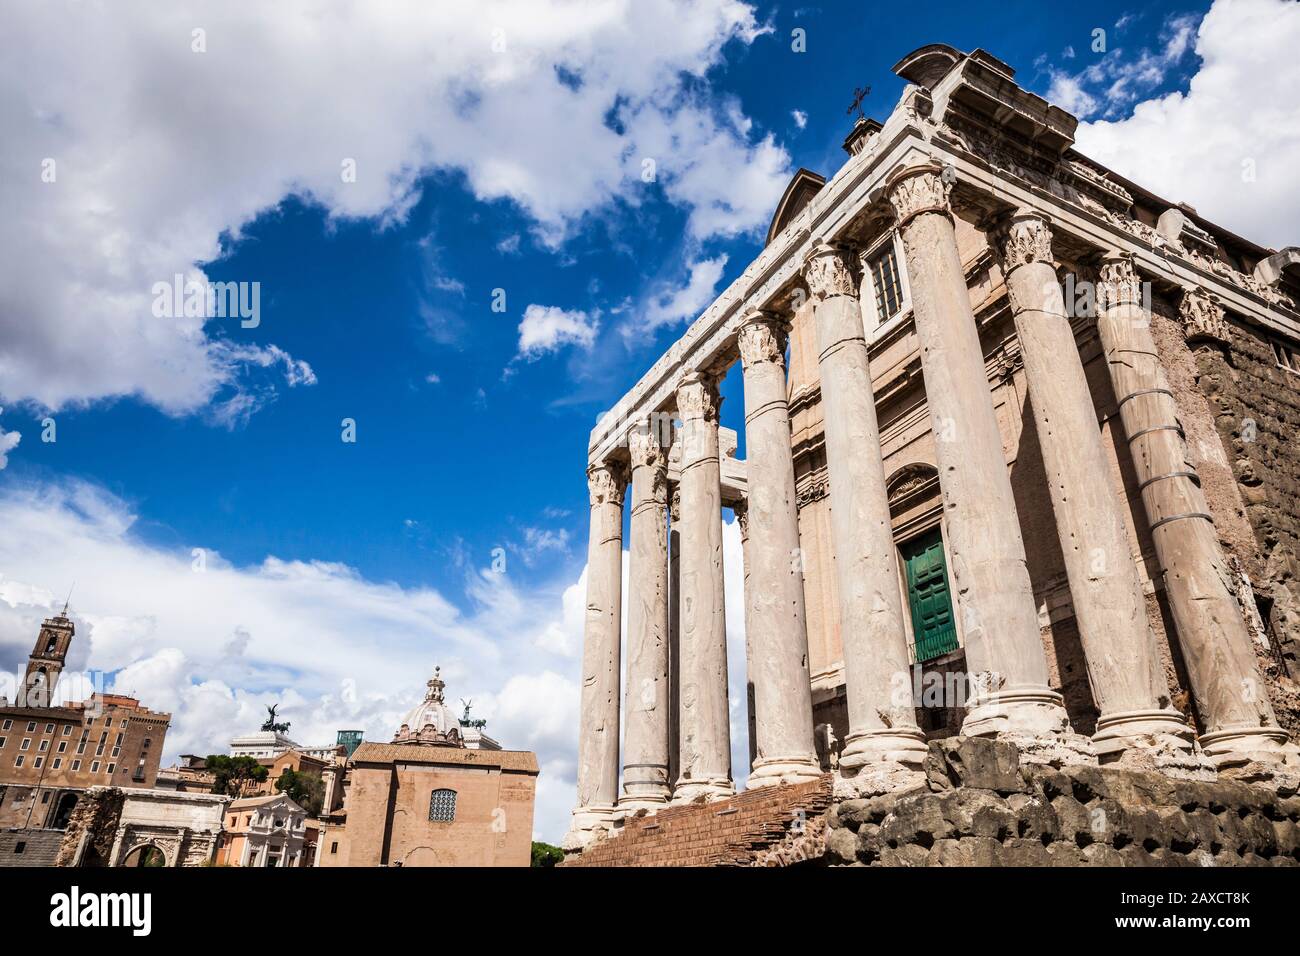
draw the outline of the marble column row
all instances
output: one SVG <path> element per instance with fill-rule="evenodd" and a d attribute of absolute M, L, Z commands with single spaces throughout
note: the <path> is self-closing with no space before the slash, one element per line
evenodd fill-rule
<path fill-rule="evenodd" d="M 944 178 L 936 165 L 896 170 L 885 189 L 903 245 L 935 449 L 948 555 L 970 682 L 962 733 L 1014 741 L 1025 758 L 1060 764 L 1130 756 L 1185 775 L 1211 772 L 1188 724 L 1172 705 L 1096 415 L 1055 268 L 1050 221 L 1038 211 L 1023 209 L 988 224 L 1006 281 L 1069 588 L 1099 717 L 1092 739 L 1073 732 L 1060 695 L 1052 690 L 1016 507 Z M 691 371 L 676 389 L 682 456 L 669 597 L 665 451 L 647 427 L 629 438 L 633 493 L 624 781 L 617 792 L 621 506 L 618 464 L 592 469 L 592 523 L 576 829 L 615 810 L 731 794 L 717 379 Z M 849 725 L 836 784 L 843 793 L 883 792 L 914 779 L 927 752 L 912 698 L 907 630 L 852 249 L 819 241 L 809 252 L 802 272 L 814 309 Z M 1201 722 L 1204 748 L 1218 766 L 1296 758 L 1271 710 L 1195 471 L 1191 464 L 1128 259 L 1108 253 L 1103 264 L 1099 330 Z M 745 609 L 755 724 L 751 787 L 805 779 L 819 773 L 813 741 L 812 705 L 784 357 L 784 318 L 757 311 L 744 319 L 737 342 L 744 378 L 748 480 Z M 669 631 L 669 599 L 677 606 L 678 630 Z"/>

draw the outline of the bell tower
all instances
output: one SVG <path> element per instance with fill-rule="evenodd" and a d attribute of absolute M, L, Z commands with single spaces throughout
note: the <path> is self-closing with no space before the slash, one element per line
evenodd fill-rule
<path fill-rule="evenodd" d="M 65 664 L 65 659 L 76 629 L 67 615 L 67 604 L 58 616 L 44 620 L 27 666 L 24 682 L 25 701 L 19 703 L 29 707 L 51 707 L 54 690 Z"/>

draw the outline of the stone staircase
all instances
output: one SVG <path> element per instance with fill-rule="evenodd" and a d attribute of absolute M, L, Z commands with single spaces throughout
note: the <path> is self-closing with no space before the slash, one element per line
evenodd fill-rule
<path fill-rule="evenodd" d="M 823 851 L 824 813 L 832 803 L 831 778 L 827 775 L 815 781 L 747 791 L 726 800 L 669 807 L 652 815 L 643 813 L 626 821 L 622 827 L 565 860 L 560 866 L 779 866 L 821 857 Z"/>

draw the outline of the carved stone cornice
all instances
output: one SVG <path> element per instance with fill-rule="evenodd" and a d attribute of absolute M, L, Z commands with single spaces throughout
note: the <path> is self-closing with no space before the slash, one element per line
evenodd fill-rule
<path fill-rule="evenodd" d="M 622 507 L 627 480 L 626 467 L 620 462 L 608 462 L 591 465 L 587 470 L 590 504 L 594 507 L 601 504 L 613 504 Z"/>
<path fill-rule="evenodd" d="M 920 165 L 901 169 L 892 174 L 886 184 L 885 190 L 896 217 L 898 228 L 902 228 L 914 217 L 925 212 L 935 212 L 951 216 L 949 201 L 950 184 L 945 180 L 940 167 L 936 165 Z"/>
<path fill-rule="evenodd" d="M 1034 210 L 1020 210 L 996 224 L 993 231 L 997 250 L 1002 262 L 1004 272 L 1008 274 L 1021 266 L 1036 263 L 1054 264 L 1051 229 L 1046 216 Z"/>
<path fill-rule="evenodd" d="M 1112 253 L 1106 254 L 1099 268 L 1099 281 L 1097 289 L 1098 308 L 1102 310 L 1122 305 L 1133 305 L 1142 303 L 1141 281 L 1133 265 L 1132 256 L 1127 253 Z"/>
<path fill-rule="evenodd" d="M 813 470 L 799 477 L 796 483 L 796 503 L 797 509 L 801 510 L 809 504 L 827 497 L 829 493 L 829 480 L 828 471 L 824 466 Z"/>
<path fill-rule="evenodd" d="M 678 412 L 684 422 L 691 421 L 703 421 L 717 425 L 721 401 L 716 377 L 698 372 L 691 372 L 686 374 L 677 386 L 676 395 Z"/>
<path fill-rule="evenodd" d="M 789 327 L 781 317 L 769 312 L 756 311 L 748 315 L 738 334 L 738 345 L 743 369 L 747 371 L 757 365 L 767 363 L 783 367 Z"/>
<path fill-rule="evenodd" d="M 1214 296 L 1196 286 L 1185 289 L 1180 306 L 1180 317 L 1187 342 L 1206 341 L 1229 342 L 1231 335 L 1230 326 L 1226 319 L 1224 311 Z"/>
<path fill-rule="evenodd" d="M 804 260 L 803 275 L 811 295 L 817 302 L 836 295 L 857 297 L 857 281 L 853 265 L 853 253 L 847 248 L 822 241 L 816 244 L 808 253 Z"/>

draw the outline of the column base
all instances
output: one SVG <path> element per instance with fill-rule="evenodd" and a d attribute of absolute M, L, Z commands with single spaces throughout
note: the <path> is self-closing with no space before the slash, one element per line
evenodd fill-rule
<path fill-rule="evenodd" d="M 1277 727 L 1239 726 L 1201 735 L 1201 748 L 1222 774 L 1246 782 L 1258 782 L 1278 780 L 1300 781 L 1300 751 L 1285 731 Z"/>
<path fill-rule="evenodd" d="M 747 781 L 747 789 L 755 789 L 760 787 L 799 783 L 820 779 L 823 775 L 820 765 L 813 755 L 782 758 L 765 758 L 754 762 L 752 771 Z"/>
<path fill-rule="evenodd" d="M 852 799 L 870 797 L 912 788 L 925 783 L 923 768 L 928 751 L 924 735 L 918 728 L 891 728 L 849 734 L 839 759 L 837 771 L 833 780 L 833 793 L 839 799 Z"/>
<path fill-rule="evenodd" d="M 1097 729 L 1091 740 L 1100 764 L 1123 769 L 1156 771 L 1175 778 L 1208 781 L 1217 779 L 1216 767 L 1196 743 L 1194 732 L 1180 713 L 1171 709 L 1152 709 L 1104 714 L 1098 719 Z"/>
<path fill-rule="evenodd" d="M 1064 733 L 1072 733 L 1061 695 L 1044 686 L 1029 686 L 997 691 L 970 698 L 960 735 L 989 737 L 1012 731 L 1047 737 Z"/>
<path fill-rule="evenodd" d="M 642 794 L 624 795 L 619 798 L 614 814 L 620 819 L 625 819 L 642 810 L 652 813 L 668 805 L 671 796 L 665 791 L 662 795 L 652 794 Z"/>
<path fill-rule="evenodd" d="M 1097 764 L 1097 758 L 1090 739 L 1072 731 L 1061 695 L 1044 686 L 1029 686 L 1002 690 L 973 699 L 961 729 L 962 736 L 991 737 L 1014 744 L 1020 751 L 1022 761 L 1058 767 L 1069 764 Z"/>
<path fill-rule="evenodd" d="M 924 734 L 917 728 L 875 730 L 858 733 L 850 731 L 840 755 L 838 768 L 841 775 L 850 776 L 870 767 L 886 768 L 893 766 L 920 768 L 924 763 L 928 749 Z"/>
<path fill-rule="evenodd" d="M 615 808 L 611 806 L 592 806 L 576 808 L 572 811 L 570 828 L 561 842 L 560 847 L 567 852 L 580 851 L 597 838 L 613 829 L 615 817 Z"/>
<path fill-rule="evenodd" d="M 701 801 L 710 802 L 731 797 L 736 794 L 734 783 L 729 777 L 713 777 L 711 778 L 682 778 L 677 782 L 670 804 L 677 805 Z"/>

